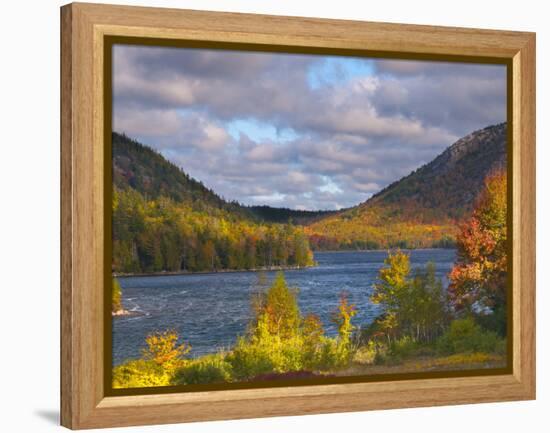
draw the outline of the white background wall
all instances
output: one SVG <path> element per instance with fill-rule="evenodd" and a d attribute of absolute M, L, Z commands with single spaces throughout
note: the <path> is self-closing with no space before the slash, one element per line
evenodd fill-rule
<path fill-rule="evenodd" d="M 62 2 L 56 0 L 14 1 L 2 2 L 1 44 L 0 141 L 0 269 L 3 275 L 0 281 L 0 401 L 0 428 L 4 431 L 38 432 L 58 430 L 59 390 L 59 8 Z M 549 116 L 548 85 L 550 49 L 547 2 L 533 0 L 513 1 L 462 0 L 452 2 L 411 0 L 389 1 L 365 1 L 341 0 L 328 2 L 297 0 L 203 0 L 119 1 L 125 4 L 301 16 L 536 31 L 538 50 L 537 174 L 538 190 L 537 205 L 538 223 L 538 401 L 296 417 L 134 428 L 127 431 L 160 432 L 299 432 L 365 431 L 374 432 L 487 432 L 548 431 L 550 404 L 548 330 L 550 319 L 545 310 L 550 306 L 547 274 L 549 230 L 545 220 L 549 212 L 550 162 L 548 122 Z"/>

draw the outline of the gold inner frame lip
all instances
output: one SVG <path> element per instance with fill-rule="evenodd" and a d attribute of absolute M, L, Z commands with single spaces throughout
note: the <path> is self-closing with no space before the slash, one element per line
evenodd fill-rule
<path fill-rule="evenodd" d="M 103 75 L 104 91 L 103 95 L 104 141 L 104 228 L 104 299 L 111 299 L 111 261 L 112 257 L 111 220 L 112 208 L 106 204 L 112 202 L 112 158 L 106 156 L 111 156 L 112 112 L 112 47 L 118 44 L 125 45 L 150 46 L 259 52 L 325 55 L 348 57 L 386 58 L 390 59 L 453 62 L 479 64 L 496 64 L 505 65 L 507 69 L 507 110 L 508 138 L 507 143 L 508 203 L 508 255 L 513 258 L 513 229 L 512 218 L 513 190 L 511 181 L 513 168 L 513 139 L 512 96 L 513 88 L 512 77 L 513 59 L 499 57 L 437 54 L 326 47 L 294 45 L 275 45 L 267 43 L 234 42 L 190 39 L 180 39 L 123 35 L 115 35 L 104 33 L 102 37 L 103 41 Z M 513 373 L 513 292 L 512 288 L 513 274 L 513 260 L 508 260 L 508 268 L 507 306 L 508 310 L 507 323 L 507 366 L 502 368 L 460 370 L 456 371 L 443 371 L 350 376 L 344 377 L 245 382 L 217 384 L 191 385 L 174 385 L 170 386 L 116 389 L 112 387 L 112 318 L 109 303 L 105 302 L 104 309 L 104 396 L 127 396 L 182 393 L 194 393 L 204 391 L 237 390 L 293 387 L 401 381 L 421 379 L 436 379 L 487 376 L 508 375 Z"/>

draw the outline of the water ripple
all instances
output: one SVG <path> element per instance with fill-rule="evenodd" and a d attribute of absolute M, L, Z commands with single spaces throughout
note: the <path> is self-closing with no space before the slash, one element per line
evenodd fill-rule
<path fill-rule="evenodd" d="M 123 290 L 123 304 L 125 308 L 141 312 L 142 316 L 120 317 L 113 321 L 113 363 L 118 364 L 129 358 L 139 357 L 147 334 L 156 330 L 175 329 L 192 347 L 193 357 L 216 352 L 222 347 L 229 348 L 235 341 L 237 336 L 245 333 L 247 324 L 252 316 L 250 299 L 251 294 L 258 291 L 258 274 L 253 272 L 203 274 L 149 277 L 132 277 L 119 279 Z M 355 325 L 370 324 L 379 312 L 379 307 L 370 303 L 369 298 L 379 269 L 386 255 L 384 251 L 335 252 L 315 253 L 315 259 L 320 265 L 315 268 L 287 271 L 285 275 L 289 286 L 299 288 L 298 301 L 303 314 L 314 313 L 319 315 L 329 336 L 337 332 L 331 321 L 331 313 L 337 305 L 342 289 L 349 293 L 350 301 L 356 304 L 358 313 L 354 320 Z M 411 251 L 411 267 L 423 266 L 429 261 L 435 262 L 438 276 L 443 277 L 449 272 L 455 259 L 455 250 L 428 249 Z M 276 273 L 268 271 L 267 276 L 271 280 Z"/>

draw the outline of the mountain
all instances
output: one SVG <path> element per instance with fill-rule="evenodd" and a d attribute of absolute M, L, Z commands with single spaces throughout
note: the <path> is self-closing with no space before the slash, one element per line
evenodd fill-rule
<path fill-rule="evenodd" d="M 483 186 L 484 178 L 492 171 L 506 166 L 507 126 L 502 123 L 472 133 L 457 141 L 433 160 L 385 188 L 358 206 L 339 211 L 303 211 L 265 206 L 246 206 L 226 200 L 186 173 L 154 150 L 118 133 L 113 133 L 113 181 L 115 189 L 113 221 L 116 251 L 120 251 L 118 270 L 165 270 L 226 268 L 237 269 L 243 263 L 265 266 L 303 264 L 310 248 L 317 250 L 444 247 L 453 245 L 458 221 L 469 215 L 476 197 Z M 203 249 L 202 257 L 187 257 L 183 265 L 179 253 L 171 259 L 167 247 L 170 243 L 181 245 L 189 256 L 191 250 Z M 233 257 L 241 253 L 237 244 L 240 236 L 252 246 L 248 259 Z M 170 232 L 171 239 L 166 239 L 158 246 L 152 237 L 156 229 L 160 233 Z M 287 256 L 295 249 L 291 244 L 300 245 L 300 257 Z M 139 210 L 141 220 L 136 222 L 132 216 Z M 302 234 L 307 237 L 309 245 L 304 244 Z M 182 226 L 188 231 L 184 234 L 180 233 Z M 274 259 L 276 250 L 280 257 Z"/>
<path fill-rule="evenodd" d="M 254 214 L 236 202 L 228 202 L 198 181 L 192 178 L 181 169 L 167 160 L 158 152 L 122 134 L 114 132 L 112 135 L 113 185 L 120 190 L 134 189 L 147 199 L 157 199 L 161 197 L 167 197 L 177 202 L 190 204 L 196 210 L 220 209 L 234 213 L 243 218 L 255 219 Z"/>
<path fill-rule="evenodd" d="M 120 190 L 134 189 L 148 199 L 156 199 L 160 197 L 167 197 L 177 202 L 191 203 L 194 209 L 202 210 L 217 209 L 228 211 L 242 218 L 273 223 L 286 223 L 291 220 L 296 224 L 305 225 L 328 215 L 334 214 L 336 211 L 304 211 L 285 208 L 276 208 L 269 206 L 245 206 L 235 202 L 227 201 L 205 186 L 199 181 L 192 178 L 181 169 L 167 160 L 159 153 L 153 149 L 138 142 L 125 135 L 114 132 L 112 135 L 113 185 Z"/>
<path fill-rule="evenodd" d="M 234 270 L 297 268 L 314 265 L 313 254 L 303 227 L 298 225 L 267 222 L 250 209 L 235 202 L 228 202 L 201 183 L 195 180 L 154 150 L 120 134 L 112 133 L 113 186 L 112 223 L 112 269 L 115 274 L 181 272 L 208 272 Z"/>
<path fill-rule="evenodd" d="M 474 200 L 483 185 L 484 179 L 492 170 L 506 167 L 506 153 L 507 131 L 506 123 L 501 123 L 474 132 L 460 139 L 429 163 L 421 167 L 402 179 L 389 185 L 360 206 L 367 207 L 398 204 L 406 209 L 410 208 L 428 211 L 428 220 L 433 220 L 433 217 L 444 218 L 461 219 L 471 211 Z"/>
<path fill-rule="evenodd" d="M 314 249 L 383 248 L 395 246 L 412 247 L 444 246 L 452 244 L 456 229 L 456 221 L 463 219 L 471 212 L 475 199 L 483 186 L 484 179 L 491 171 L 504 168 L 506 164 L 507 123 L 501 123 L 474 132 L 460 139 L 429 163 L 424 165 L 403 178 L 391 184 L 363 203 L 346 210 L 319 220 L 309 225 L 307 230 Z"/>

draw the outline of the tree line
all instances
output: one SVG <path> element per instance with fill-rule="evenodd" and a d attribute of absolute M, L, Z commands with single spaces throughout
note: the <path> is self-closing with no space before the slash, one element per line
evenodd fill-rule
<path fill-rule="evenodd" d="M 387 249 L 454 248 L 457 229 L 456 224 L 451 221 L 443 219 L 438 223 L 428 223 L 398 216 L 393 210 L 380 207 L 373 207 L 368 209 L 355 209 L 339 214 L 326 217 L 305 227 L 312 249 L 318 251 L 341 250 L 366 250 Z"/>
<path fill-rule="evenodd" d="M 139 273 L 169 271 L 183 271 L 187 272 L 310 266 L 314 264 L 308 239 L 302 228 L 288 224 L 266 224 L 240 218 L 227 210 L 210 208 L 199 212 L 189 203 L 177 202 L 165 197 L 160 197 L 154 200 L 147 200 L 138 191 L 131 189 L 122 190 L 115 188 L 113 194 L 113 211 L 112 215 L 113 239 L 113 272 L 118 273 Z"/>

